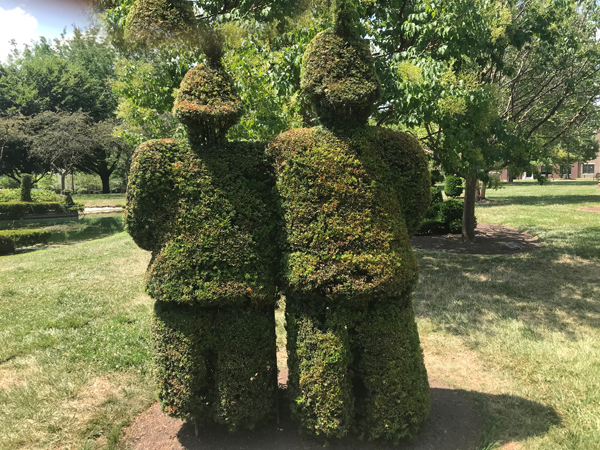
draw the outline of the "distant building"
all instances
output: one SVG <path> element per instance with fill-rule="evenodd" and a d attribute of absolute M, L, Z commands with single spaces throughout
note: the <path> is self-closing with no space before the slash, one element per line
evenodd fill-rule
<path fill-rule="evenodd" d="M 556 173 L 552 172 L 548 174 L 548 178 L 567 178 L 567 174 L 570 179 L 581 178 L 595 178 L 597 174 L 600 174 L 600 150 L 595 159 L 584 162 L 576 162 L 571 165 L 570 169 Z M 520 179 L 524 180 L 529 179 L 533 179 L 533 173 L 524 173 L 513 179 Z M 508 172 L 506 169 L 502 171 L 500 178 L 504 181 L 508 181 Z M 540 167 L 539 169 L 542 174 L 546 174 L 546 171 L 544 167 Z M 596 137 L 600 142 L 600 133 Z"/>

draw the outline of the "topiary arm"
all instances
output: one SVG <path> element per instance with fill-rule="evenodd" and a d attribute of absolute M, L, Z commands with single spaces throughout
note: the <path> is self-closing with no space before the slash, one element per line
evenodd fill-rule
<path fill-rule="evenodd" d="M 427 157 L 419 142 L 409 134 L 379 127 L 375 143 L 383 150 L 383 157 L 389 165 L 391 172 L 393 186 L 398 195 L 402 212 L 405 219 L 407 228 L 410 236 L 415 234 L 424 218 L 431 201 L 431 179 Z"/>
<path fill-rule="evenodd" d="M 172 172 L 173 165 L 179 152 L 180 154 L 182 144 L 170 139 L 149 141 L 142 144 L 135 151 L 132 162 L 127 193 L 126 220 L 127 230 L 137 245 L 146 250 L 153 251 L 159 247 L 163 240 L 162 236 L 167 228 L 166 223 L 173 218 L 174 210 L 177 200 Z"/>

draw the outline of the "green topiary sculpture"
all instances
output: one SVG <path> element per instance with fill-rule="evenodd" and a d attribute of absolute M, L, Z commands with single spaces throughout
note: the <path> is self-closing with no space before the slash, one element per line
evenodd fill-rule
<path fill-rule="evenodd" d="M 303 57 L 302 88 L 309 96 L 324 127 L 292 130 L 276 137 L 269 146 L 276 163 L 277 183 L 285 220 L 286 244 L 284 257 L 289 379 L 292 415 L 304 431 L 329 437 L 341 437 L 354 429 L 368 439 L 383 438 L 393 440 L 412 435 L 429 413 L 429 387 L 412 306 L 411 293 L 417 280 L 417 263 L 408 239 L 418 228 L 427 210 L 431 197 L 427 157 L 419 144 L 411 135 L 366 125 L 380 93 L 380 86 L 368 46 L 356 35 L 344 14 L 340 14 L 336 28 L 316 35 Z"/>
<path fill-rule="evenodd" d="M 20 198 L 20 202 L 32 202 L 31 190 L 32 188 L 32 176 L 29 174 L 25 174 L 21 174 Z"/>
<path fill-rule="evenodd" d="M 231 79 L 221 65 L 219 43 L 213 40 L 207 45 L 208 61 L 189 70 L 183 81 L 173 111 L 189 129 L 189 143 L 170 140 L 149 141 L 141 145 L 134 154 L 127 195 L 127 228 L 138 246 L 153 252 L 146 280 L 147 291 L 155 301 L 152 332 L 159 397 L 163 409 L 167 414 L 200 423 L 217 423 L 226 425 L 229 429 L 254 428 L 274 412 L 277 376 L 274 307 L 276 299 L 276 280 L 281 257 L 278 248 L 280 224 L 272 165 L 265 157 L 265 144 L 245 142 L 228 142 L 225 138 L 226 132 L 242 115 L 242 106 Z"/>
<path fill-rule="evenodd" d="M 460 197 L 463 191 L 463 183 L 461 178 L 455 175 L 451 174 L 446 177 L 444 188 L 445 193 L 448 197 L 455 198 Z"/>
<path fill-rule="evenodd" d="M 136 47 L 152 47 L 169 45 L 175 42 L 193 42 L 198 36 L 197 24 L 192 4 L 187 0 L 136 0 L 127 17 L 124 37 L 127 43 Z"/>

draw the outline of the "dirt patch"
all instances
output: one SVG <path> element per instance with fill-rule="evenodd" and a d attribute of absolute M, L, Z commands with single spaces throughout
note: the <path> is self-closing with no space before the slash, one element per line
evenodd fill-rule
<path fill-rule="evenodd" d="M 475 241 L 471 243 L 466 243 L 462 241 L 462 235 L 456 234 L 416 236 L 411 239 L 411 243 L 414 248 L 464 254 L 481 254 L 485 255 L 506 254 L 529 252 L 537 248 L 541 245 L 537 238 L 528 234 L 515 229 L 503 226 L 484 223 L 479 223 L 475 232 Z"/>
<path fill-rule="evenodd" d="M 282 410 L 281 421 L 278 426 L 274 425 L 252 432 L 242 432 L 230 434 L 224 429 L 218 426 L 201 428 L 196 439 L 193 425 L 164 415 L 158 404 L 154 404 L 149 410 L 140 415 L 125 432 L 124 442 L 127 449 L 136 450 L 259 450 L 315 450 L 323 448 L 324 441 L 299 434 L 287 411 Z M 481 417 L 465 394 L 436 381 L 431 381 L 432 410 L 430 416 L 423 425 L 418 437 L 412 441 L 403 441 L 399 448 L 407 450 L 474 450 L 478 446 L 481 427 Z M 383 443 L 370 443 L 349 438 L 329 443 L 329 447 L 352 450 L 375 450 L 390 448 L 396 448 Z"/>
<path fill-rule="evenodd" d="M 24 386 L 26 384 L 20 372 L 12 369 L 0 369 L 0 390 L 7 389 Z"/>
<path fill-rule="evenodd" d="M 600 213 L 600 206 L 595 206 L 591 207 L 582 207 L 578 208 L 578 210 L 586 212 L 591 212 Z"/>

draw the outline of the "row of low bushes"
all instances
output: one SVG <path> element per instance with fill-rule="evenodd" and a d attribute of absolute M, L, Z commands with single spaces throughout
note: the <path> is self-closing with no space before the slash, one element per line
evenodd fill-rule
<path fill-rule="evenodd" d="M 59 202 L 62 200 L 60 195 L 58 195 L 52 190 L 31 190 L 31 198 L 33 202 Z M 20 202 L 20 189 L 0 189 L 0 203 L 11 202 Z"/>
<path fill-rule="evenodd" d="M 103 194 L 103 192 L 98 190 L 90 190 L 83 188 L 81 188 L 76 191 L 77 195 L 86 195 L 99 194 Z M 119 194 L 121 193 L 121 189 L 111 189 L 110 193 L 113 194 Z"/>
<path fill-rule="evenodd" d="M 14 202 L 0 202 L 0 220 L 7 220 L 18 219 L 28 214 L 65 214 L 70 212 L 82 210 L 83 206 L 81 205 L 75 205 L 64 202 L 30 202 Z"/>
<path fill-rule="evenodd" d="M 0 231 L 0 255 L 13 254 L 16 248 L 33 246 L 39 244 L 48 244 L 49 240 L 52 235 L 52 231 L 38 230 L 9 230 L 5 231 Z"/>
<path fill-rule="evenodd" d="M 425 219 L 422 223 L 417 235 L 438 234 L 445 234 L 447 233 L 458 234 L 462 233 L 463 202 L 457 199 L 451 198 L 445 201 L 443 199 L 442 193 L 440 189 L 436 187 L 432 187 L 432 201 L 427 211 Z M 478 222 L 475 219 L 475 224 Z"/>

